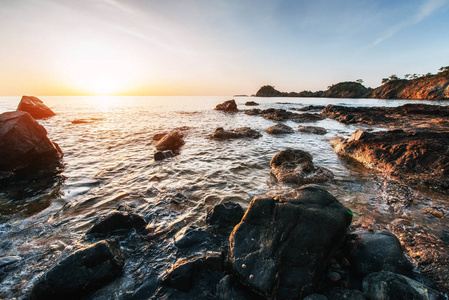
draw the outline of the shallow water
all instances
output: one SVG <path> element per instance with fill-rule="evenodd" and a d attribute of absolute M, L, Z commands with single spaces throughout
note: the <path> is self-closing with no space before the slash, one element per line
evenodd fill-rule
<path fill-rule="evenodd" d="M 18 255 L 23 259 L 0 275 L 0 298 L 22 297 L 28 293 L 37 277 L 63 257 L 90 243 L 84 236 L 97 217 L 117 208 L 121 204 L 127 204 L 145 217 L 155 229 L 178 229 L 191 224 L 203 226 L 207 210 L 220 202 L 236 201 L 246 208 L 253 196 L 272 191 L 285 191 L 296 186 L 279 184 L 270 175 L 269 163 L 273 155 L 287 147 L 310 151 L 316 164 L 330 169 L 335 175 L 335 180 L 322 185 L 355 213 L 353 224 L 364 227 L 386 225 L 398 216 L 386 203 L 382 185 L 384 178 L 352 163 L 341 160 L 333 151 L 328 139 L 337 136 L 348 136 L 362 125 L 345 125 L 330 119 L 302 124 L 286 121 L 287 125 L 295 128 L 299 125 L 311 125 L 325 127 L 329 132 L 322 136 L 298 132 L 277 136 L 265 134 L 265 130 L 276 122 L 257 116 L 248 116 L 242 112 L 231 114 L 213 110 L 214 106 L 230 97 L 39 97 L 58 115 L 39 122 L 47 129 L 49 138 L 59 144 L 64 153 L 64 169 L 61 174 L 47 175 L 45 180 L 23 180 L 0 187 L 0 256 Z M 126 259 L 124 275 L 118 280 L 95 294 L 92 298 L 119 298 L 137 289 L 145 282 L 160 275 L 176 258 L 171 239 L 158 243 L 149 243 L 131 234 L 126 242 L 121 243 Z M 298 108 L 309 105 L 337 104 L 359 106 L 397 106 L 414 101 L 400 101 L 365 99 L 277 98 L 236 97 L 239 109 L 252 109 L 243 103 L 253 100 L 261 104 L 258 108 Z M 152 135 L 184 126 L 185 142 L 179 156 L 159 162 L 153 161 L 154 145 Z M 409 208 L 405 215 L 447 241 L 449 236 L 447 222 L 422 213 L 422 208 L 430 203 L 417 203 Z M 208 139 L 217 127 L 231 129 L 248 126 L 264 134 L 260 139 L 219 141 Z M 21 97 L 1 97 L 0 102 L 0 113 L 16 109 Z M 412 191 L 427 198 L 433 206 L 447 206 L 449 197 L 442 195 L 429 195 L 422 191 Z M 431 102 L 446 106 L 449 102 Z"/>

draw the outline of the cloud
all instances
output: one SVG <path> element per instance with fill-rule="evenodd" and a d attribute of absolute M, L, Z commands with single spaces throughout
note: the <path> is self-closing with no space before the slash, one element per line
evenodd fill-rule
<path fill-rule="evenodd" d="M 399 32 L 404 29 L 420 22 L 431 15 L 437 10 L 445 5 L 449 3 L 449 0 L 425 0 L 423 4 L 419 7 L 415 15 L 414 15 L 409 19 L 395 25 L 391 27 L 379 38 L 372 44 L 372 48 L 373 47 L 392 37 Z"/>

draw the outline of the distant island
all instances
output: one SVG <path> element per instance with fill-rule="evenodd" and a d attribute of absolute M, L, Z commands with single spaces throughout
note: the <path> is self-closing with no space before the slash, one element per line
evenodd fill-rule
<path fill-rule="evenodd" d="M 427 73 L 427 75 L 407 74 L 403 80 L 395 75 L 382 79 L 382 85 L 374 89 L 365 87 L 362 80 L 342 82 L 329 86 L 326 91 L 318 91 L 314 92 L 306 90 L 299 92 L 282 92 L 275 89 L 274 86 L 268 85 L 262 86 L 256 93 L 256 97 L 315 97 L 338 98 L 366 98 L 389 99 L 404 99 L 427 100 L 449 100 L 449 66 L 440 67 L 438 74 Z"/>

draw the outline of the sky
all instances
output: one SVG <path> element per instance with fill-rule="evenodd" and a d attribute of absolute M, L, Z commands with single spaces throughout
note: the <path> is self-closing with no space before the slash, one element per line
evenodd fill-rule
<path fill-rule="evenodd" d="M 393 75 L 436 73 L 440 67 L 449 65 L 449 0 L 223 0 L 0 0 L 0 96 L 41 95 L 215 95 L 253 94 L 263 85 L 269 84 L 282 91 L 325 90 L 331 84 L 362 79 L 367 87 L 380 87 L 382 78 Z"/>

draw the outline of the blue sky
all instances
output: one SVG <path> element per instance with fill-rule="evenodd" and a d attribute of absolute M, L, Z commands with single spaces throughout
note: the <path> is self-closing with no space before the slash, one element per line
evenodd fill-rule
<path fill-rule="evenodd" d="M 336 82 L 363 79 L 366 86 L 379 87 L 382 78 L 396 73 L 400 77 L 408 73 L 436 73 L 439 67 L 449 65 L 449 0 L 390 1 L 360 0 L 315 1 L 255 0 L 226 1 L 206 0 L 129 0 L 125 1 L 115 0 L 0 0 L 2 7 L 0 11 L 0 34 L 2 41 L 0 52 L 0 95 L 40 95 L 105 94 L 160 95 L 226 95 L 255 93 L 261 85 L 270 84 L 283 91 L 321 90 Z"/>

